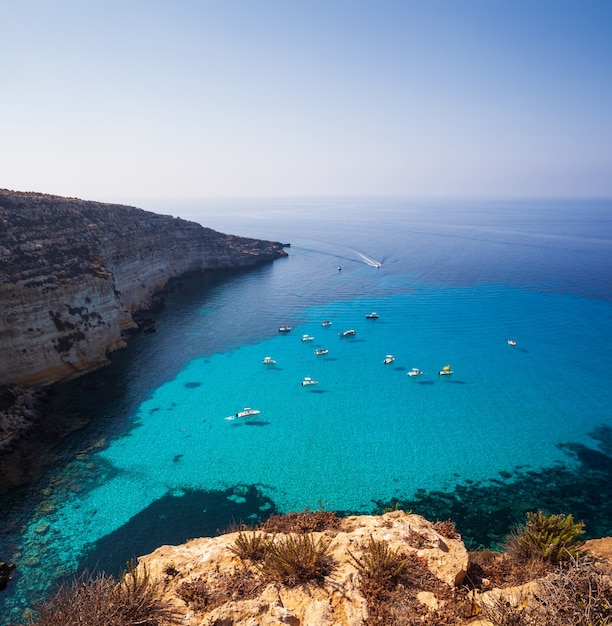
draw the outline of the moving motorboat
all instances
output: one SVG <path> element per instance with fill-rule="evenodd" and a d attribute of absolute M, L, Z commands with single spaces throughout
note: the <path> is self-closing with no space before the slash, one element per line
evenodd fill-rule
<path fill-rule="evenodd" d="M 302 386 L 317 385 L 318 383 L 318 381 L 313 379 L 309 377 L 305 377 L 303 381 L 301 383 Z"/>
<path fill-rule="evenodd" d="M 354 336 L 356 333 L 357 332 L 353 329 L 349 329 L 349 330 L 344 331 L 339 335 L 342 337 Z"/>
<path fill-rule="evenodd" d="M 388 354 L 385 358 L 383 362 L 385 363 L 383 364 L 388 364 L 392 363 L 395 359 L 396 358 L 392 355 Z"/>
<path fill-rule="evenodd" d="M 365 315 L 366 319 L 378 319 L 379 317 L 379 316 L 376 312 L 372 312 L 370 313 Z"/>
<path fill-rule="evenodd" d="M 508 344 L 512 346 L 515 346 L 516 345 L 516 341 L 513 339 L 508 339 Z"/>
<path fill-rule="evenodd" d="M 413 369 L 406 374 L 409 376 L 418 376 L 423 374 L 423 373 L 420 369 L 416 368 L 411 368 Z"/>
<path fill-rule="evenodd" d="M 272 359 L 270 356 L 266 356 L 262 361 L 263 364 L 276 364 L 276 360 Z"/>
<path fill-rule="evenodd" d="M 317 348 L 314 353 L 316 355 L 314 356 L 319 356 L 328 354 L 329 350 L 325 348 Z"/>
<path fill-rule="evenodd" d="M 443 367 L 442 370 L 437 373 L 442 376 L 446 375 L 450 375 L 454 373 L 453 372 L 450 365 L 447 365 Z"/>
<path fill-rule="evenodd" d="M 332 322 L 328 320 L 324 320 L 321 325 L 323 326 L 321 327 L 326 327 L 331 326 Z"/>
<path fill-rule="evenodd" d="M 283 325 L 279 328 L 279 332 L 283 333 L 287 333 L 291 331 L 291 326 L 285 325 Z"/>
<path fill-rule="evenodd" d="M 309 334 L 304 334 L 301 339 L 302 342 L 309 341 L 313 341 L 314 337 L 307 335 Z"/>

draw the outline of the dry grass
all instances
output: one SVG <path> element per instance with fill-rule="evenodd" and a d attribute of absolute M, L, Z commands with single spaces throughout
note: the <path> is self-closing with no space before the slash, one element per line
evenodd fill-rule
<path fill-rule="evenodd" d="M 545 575 L 554 568 L 551 564 L 539 559 L 524 560 L 518 560 L 505 553 L 495 552 L 488 550 L 470 552 L 467 579 L 469 587 L 477 589 L 496 587 L 502 588 L 512 586 L 520 585 Z"/>
<path fill-rule="evenodd" d="M 568 563 L 560 564 L 541 581 L 536 592 L 512 597 L 501 597 L 484 606 L 481 614 L 495 626 L 612 626 L 612 579 L 609 572 L 600 571 L 594 563 L 584 558 L 578 558 Z"/>
<path fill-rule="evenodd" d="M 177 589 L 177 594 L 193 611 L 200 612 L 205 610 L 209 611 L 230 601 L 237 601 L 249 599 L 255 597 L 260 593 L 265 583 L 258 573 L 245 568 L 238 573 L 221 573 L 212 581 L 205 575 L 190 581 L 183 582 Z"/>
<path fill-rule="evenodd" d="M 457 533 L 456 528 L 453 522 L 450 519 L 445 521 L 436 521 L 434 524 L 434 528 L 440 535 L 449 539 L 454 539 L 459 538 L 459 534 Z"/>
<path fill-rule="evenodd" d="M 334 511 L 327 511 L 322 509 L 317 511 L 311 511 L 307 510 L 300 512 L 296 512 L 280 515 L 272 515 L 262 526 L 262 530 L 269 532 L 276 532 L 285 534 L 296 533 L 304 533 L 321 532 L 327 530 L 334 530 L 339 528 L 341 520 Z"/>
<path fill-rule="evenodd" d="M 94 577 L 87 575 L 81 577 L 68 584 L 62 585 L 53 597 L 36 608 L 38 617 L 29 622 L 30 626 L 163 626 L 179 623 L 177 615 L 160 601 L 158 590 L 149 578 L 148 572 L 143 568 L 136 569 L 134 564 L 130 564 L 118 584 L 111 576 L 100 574 Z"/>

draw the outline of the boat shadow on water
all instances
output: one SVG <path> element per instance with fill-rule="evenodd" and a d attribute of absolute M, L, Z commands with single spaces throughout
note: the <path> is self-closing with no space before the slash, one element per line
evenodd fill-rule
<path fill-rule="evenodd" d="M 270 425 L 271 422 L 261 420 L 259 421 L 248 421 L 244 422 L 245 427 L 246 426 L 257 426 L 261 427 Z"/>

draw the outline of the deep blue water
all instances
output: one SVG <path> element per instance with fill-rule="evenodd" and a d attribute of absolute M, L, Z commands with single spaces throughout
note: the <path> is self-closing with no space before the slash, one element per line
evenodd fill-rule
<path fill-rule="evenodd" d="M 289 257 L 251 271 L 182 281 L 167 297 L 168 307 L 155 315 L 157 333 L 133 338 L 127 350 L 113 356 L 113 366 L 66 388 L 54 398 L 57 413 L 90 416 L 89 426 L 65 439 L 54 451 L 55 460 L 37 483 L 2 498 L 0 558 L 18 562 L 18 576 L 0 596 L 0 610 L 14 618 L 49 586 L 49 581 L 86 567 L 118 572 L 128 559 L 158 547 L 226 529 L 233 520 L 256 521 L 271 513 L 317 508 L 369 513 L 396 504 L 437 519 L 453 518 L 469 545 L 493 545 L 531 509 L 574 513 L 593 535 L 612 534 L 612 385 L 612 200 L 325 200 L 141 202 L 142 208 L 180 215 L 221 231 L 291 243 Z M 262 411 L 250 421 L 225 419 L 248 405 Z M 441 378 L 437 372 L 448 363 L 454 375 Z M 300 386 L 306 375 L 319 381 L 317 386 Z M 267 354 L 278 361 L 275 367 L 260 363 Z M 325 358 L 313 355 L 317 346 L 329 348 Z M 354 338 L 339 338 L 339 332 L 352 327 Z M 277 332 L 281 323 L 293 326 L 286 336 Z M 421 377 L 406 376 L 414 366 L 424 371 Z M 396 356 L 393 364 L 382 364 L 387 353 Z M 303 333 L 314 337 L 313 342 L 301 342 Z M 374 310 L 380 318 L 365 319 Z"/>

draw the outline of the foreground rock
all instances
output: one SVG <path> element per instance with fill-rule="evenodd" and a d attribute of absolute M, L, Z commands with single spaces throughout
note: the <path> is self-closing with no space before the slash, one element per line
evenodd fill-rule
<path fill-rule="evenodd" d="M 384 540 L 390 549 L 417 556 L 439 588 L 451 593 L 453 588 L 462 582 L 468 568 L 468 553 L 459 537 L 451 538 L 441 535 L 433 524 L 419 516 L 395 511 L 382 516 L 365 516 L 342 518 L 337 528 L 313 534 L 316 539 L 323 537 L 331 539 L 330 552 L 336 567 L 322 583 L 293 586 L 270 582 L 251 576 L 245 564 L 230 548 L 237 540 L 238 532 L 213 538 L 194 539 L 181 546 L 164 546 L 139 559 L 139 566 L 160 582 L 164 602 L 176 609 L 183 623 L 193 626 L 209 626 L 225 624 L 236 626 L 268 626 L 284 624 L 298 626 L 363 626 L 368 619 L 368 601 L 360 589 L 358 570 L 348 554 L 360 558 L 370 539 Z M 425 615 L 430 610 L 435 611 L 444 600 L 424 589 L 416 591 L 421 609 Z"/>
<path fill-rule="evenodd" d="M 133 314 L 149 304 L 152 296 L 172 278 L 191 272 L 248 267 L 287 255 L 281 244 L 222 234 L 195 223 L 126 206 L 100 203 L 40 194 L 0 190 L 0 384 L 43 385 L 72 378 L 107 363 L 107 353 L 124 346 L 123 332 L 136 326 Z"/>

